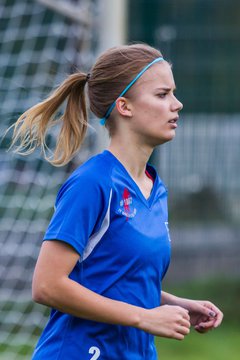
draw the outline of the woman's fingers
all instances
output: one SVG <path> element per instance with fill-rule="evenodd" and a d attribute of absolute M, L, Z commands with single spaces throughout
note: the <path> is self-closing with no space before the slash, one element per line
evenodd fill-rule
<path fill-rule="evenodd" d="M 178 330 L 176 331 L 179 333 L 184 335 L 188 335 L 190 332 L 190 328 L 187 326 L 179 326 Z"/>
<path fill-rule="evenodd" d="M 199 327 L 206 329 L 212 328 L 215 322 L 215 321 L 214 319 L 210 319 L 212 320 L 205 321 L 198 324 Z"/>
<path fill-rule="evenodd" d="M 189 321 L 190 324 L 190 319 L 189 312 L 185 309 L 180 307 L 181 310 L 183 310 L 182 313 L 183 318 Z"/>
<path fill-rule="evenodd" d="M 203 334 L 207 332 L 208 331 L 210 330 L 208 328 L 208 330 L 202 327 L 198 325 L 196 327 L 195 325 L 195 330 L 200 333 Z"/>
<path fill-rule="evenodd" d="M 190 322 L 190 317 L 188 313 L 189 312 L 182 308 L 179 308 L 179 311 L 181 316 L 178 321 L 178 323 L 176 326 L 176 331 L 174 335 L 174 338 L 178 340 L 183 340 L 187 334 L 188 335 L 190 333 L 190 329 L 191 325 Z"/>
<path fill-rule="evenodd" d="M 224 316 L 222 312 L 218 309 L 217 310 L 219 311 L 216 311 L 215 321 L 214 324 L 214 328 L 218 327 L 221 323 L 223 319 L 223 315 Z"/>
<path fill-rule="evenodd" d="M 201 333 L 206 333 L 206 332 L 215 328 L 221 323 L 222 319 L 219 318 L 216 322 L 216 320 L 215 318 L 211 318 L 207 321 L 203 321 L 199 323 L 199 324 L 195 326 L 195 330 Z"/>
<path fill-rule="evenodd" d="M 182 318 L 181 325 L 182 326 L 188 328 L 190 328 L 191 325 L 189 320 L 183 319 Z"/>
<path fill-rule="evenodd" d="M 177 332 L 173 338 L 172 336 L 173 339 L 178 340 L 184 340 L 185 336 L 185 335 L 179 332 L 178 333 Z"/>
<path fill-rule="evenodd" d="M 223 319 L 223 314 L 220 309 L 216 307 L 213 303 L 209 302 L 207 302 L 205 306 L 210 310 L 209 312 L 209 316 L 212 318 L 214 318 L 214 323 L 213 327 L 215 328 L 219 326 L 221 323 Z"/>

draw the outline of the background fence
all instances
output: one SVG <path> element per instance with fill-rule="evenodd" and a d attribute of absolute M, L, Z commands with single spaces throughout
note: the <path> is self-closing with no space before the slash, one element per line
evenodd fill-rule
<path fill-rule="evenodd" d="M 52 213 L 57 190 L 68 174 L 75 165 L 73 161 L 62 169 L 52 167 L 42 160 L 39 153 L 23 158 L 6 152 L 10 139 L 10 132 L 1 143 L 0 154 L 0 243 L 1 247 L 0 254 L 0 360 L 26 359 L 30 357 L 31 349 L 35 344 L 38 336 L 47 319 L 48 310 L 31 302 L 31 282 L 33 270 L 42 240 L 42 236 Z M 78 68 L 88 71 L 95 57 L 98 39 L 96 23 L 99 9 L 97 1 L 83 0 L 68 2 L 58 2 L 57 7 L 55 1 L 9 0 L 3 0 L 0 5 L 1 28 L 0 33 L 1 42 L 0 47 L 0 104 L 1 134 L 29 107 L 42 100 L 44 96 L 58 84 L 70 73 Z M 75 161 L 80 163 L 89 156 L 93 148 L 92 133 L 89 133 L 82 151 Z M 51 133 L 49 138 L 50 142 L 54 142 L 55 134 Z"/>
<path fill-rule="evenodd" d="M 240 226 L 240 168 L 239 159 L 240 119 L 238 114 L 205 114 L 199 115 L 195 114 L 182 116 L 178 133 L 173 142 L 160 147 L 158 152 L 157 161 L 162 175 L 169 188 L 169 196 L 170 220 L 172 236 L 173 261 L 167 279 L 174 282 L 181 280 L 221 276 L 229 278 L 239 276 L 240 248 L 239 234 Z"/>

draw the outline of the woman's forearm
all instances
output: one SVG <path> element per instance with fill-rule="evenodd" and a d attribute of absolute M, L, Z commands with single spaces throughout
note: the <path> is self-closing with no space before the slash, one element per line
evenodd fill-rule
<path fill-rule="evenodd" d="M 53 286 L 43 289 L 33 298 L 38 302 L 52 307 L 62 312 L 70 314 L 77 317 L 94 321 L 133 327 L 143 330 L 154 335 L 182 340 L 189 332 L 190 323 L 188 314 L 185 310 L 175 306 L 163 306 L 151 309 L 146 309 L 128 304 L 124 302 L 113 300 L 100 295 L 80 285 L 69 278 L 65 278 Z"/>
<path fill-rule="evenodd" d="M 161 294 L 161 305 L 168 305 L 179 306 L 183 307 L 187 309 L 188 308 L 188 304 L 189 300 L 185 298 L 179 297 L 169 293 L 162 291 Z"/>
<path fill-rule="evenodd" d="M 172 294 L 162 291 L 161 294 L 161 304 L 164 305 L 175 305 L 179 306 L 180 304 L 179 305 L 180 298 Z"/>
<path fill-rule="evenodd" d="M 145 309 L 119 301 L 113 300 L 98 294 L 84 287 L 67 277 L 60 280 L 57 284 L 51 285 L 40 286 L 33 296 L 35 301 L 54 308 L 62 312 L 70 314 L 77 317 L 100 322 L 138 327 L 140 321 L 141 313 Z"/>

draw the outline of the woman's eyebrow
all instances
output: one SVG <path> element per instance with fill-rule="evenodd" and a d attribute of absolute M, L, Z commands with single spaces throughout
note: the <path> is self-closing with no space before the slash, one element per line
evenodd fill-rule
<path fill-rule="evenodd" d="M 173 88 L 164 86 L 156 89 L 157 90 L 163 90 L 168 92 L 171 91 L 175 91 L 176 89 L 176 87 Z"/>

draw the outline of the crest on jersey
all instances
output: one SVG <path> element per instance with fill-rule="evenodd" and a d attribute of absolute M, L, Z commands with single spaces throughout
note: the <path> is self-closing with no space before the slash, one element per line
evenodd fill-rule
<path fill-rule="evenodd" d="M 125 216 L 127 221 L 130 217 L 131 218 L 135 217 L 137 210 L 134 206 L 133 208 L 133 200 L 131 194 L 127 188 L 124 188 L 122 195 L 122 199 L 120 201 L 120 207 L 117 212 Z"/>

